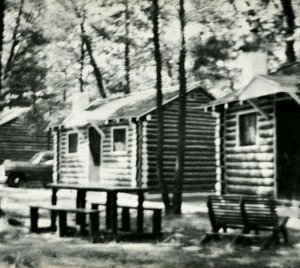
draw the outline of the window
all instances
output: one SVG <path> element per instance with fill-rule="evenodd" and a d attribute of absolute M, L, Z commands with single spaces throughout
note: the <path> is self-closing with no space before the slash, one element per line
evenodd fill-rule
<path fill-rule="evenodd" d="M 68 136 L 68 153 L 76 153 L 78 150 L 78 133 L 70 133 Z"/>
<path fill-rule="evenodd" d="M 195 91 L 191 92 L 189 95 L 191 100 L 196 100 L 197 99 L 197 95 Z"/>
<path fill-rule="evenodd" d="M 126 151 L 127 144 L 126 143 L 126 128 L 115 128 L 117 129 L 113 129 L 113 130 L 112 150 L 115 152 Z"/>
<path fill-rule="evenodd" d="M 254 145 L 256 144 L 257 126 L 257 118 L 256 113 L 250 113 L 248 114 L 243 114 L 239 116 L 239 141 L 240 141 L 239 145 L 242 146 L 247 146 Z"/>

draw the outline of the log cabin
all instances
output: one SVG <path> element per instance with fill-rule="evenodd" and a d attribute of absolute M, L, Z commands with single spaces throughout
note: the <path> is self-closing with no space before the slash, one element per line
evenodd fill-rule
<path fill-rule="evenodd" d="M 221 176 L 217 177 L 218 181 L 218 189 L 223 193 L 232 194 L 271 195 L 282 201 L 300 200 L 300 81 L 300 63 L 296 63 L 285 66 L 271 74 L 267 74 L 267 62 L 266 55 L 261 53 L 248 53 L 243 72 L 244 86 L 240 89 L 210 103 L 203 108 L 209 111 L 215 111 L 217 118 L 217 166 Z"/>
<path fill-rule="evenodd" d="M 54 127 L 54 179 L 59 182 L 72 183 L 99 183 L 104 186 L 147 186 L 157 189 L 158 185 L 156 170 L 157 136 L 156 90 L 147 90 L 127 95 L 96 100 L 87 105 L 84 97 L 75 96 L 80 102 L 75 101 L 73 112 L 59 125 Z M 214 191 L 216 173 L 214 141 L 215 131 L 215 118 L 210 113 L 198 113 L 197 107 L 214 99 L 211 94 L 196 84 L 188 85 L 187 92 L 186 135 L 186 162 L 184 172 L 184 191 Z M 169 187 L 172 187 L 176 163 L 178 107 L 178 87 L 173 87 L 163 91 L 164 137 L 164 144 L 163 173 Z"/>
<path fill-rule="evenodd" d="M 24 122 L 24 117 L 28 112 L 31 109 L 27 107 L 15 107 L 10 109 L 5 110 L 0 113 L 0 164 L 6 159 L 17 160 L 21 161 L 28 160 L 36 153 L 43 150 L 50 150 L 51 144 L 50 137 L 46 131 L 37 135 L 34 135 L 29 131 L 27 123 Z"/>

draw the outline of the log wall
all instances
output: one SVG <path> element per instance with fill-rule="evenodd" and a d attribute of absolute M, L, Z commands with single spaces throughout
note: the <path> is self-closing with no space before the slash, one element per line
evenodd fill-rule
<path fill-rule="evenodd" d="M 60 153 L 59 176 L 60 182 L 69 183 L 88 183 L 89 164 L 88 160 L 89 160 L 88 156 L 89 150 L 88 137 L 88 133 L 87 128 L 82 128 L 77 131 L 79 135 L 78 136 L 79 143 L 78 146 L 78 152 L 76 153 L 68 154 L 68 143 L 67 139 L 70 132 L 74 133 L 74 130 L 70 130 L 64 129 L 60 130 Z"/>
<path fill-rule="evenodd" d="M 108 125 L 101 126 L 101 129 L 105 132 L 105 137 L 102 141 L 102 156 L 100 172 L 100 181 L 102 185 L 109 186 L 136 186 L 136 167 L 137 159 L 136 161 L 137 149 L 137 140 L 136 125 L 131 122 L 127 122 L 129 123 L 124 123 Z M 127 152 L 112 152 L 112 127 L 127 127 Z"/>
<path fill-rule="evenodd" d="M 208 102 L 211 99 L 199 90 L 190 92 L 187 97 L 186 138 L 186 146 L 184 176 L 184 191 L 202 192 L 214 190 L 216 181 L 216 158 L 215 135 L 215 130 L 216 120 L 211 113 L 206 113 L 198 109 L 200 105 Z M 175 170 L 177 146 L 177 140 L 178 108 L 179 104 L 178 100 L 175 100 L 164 106 L 164 168 L 163 173 L 169 187 L 172 187 L 175 174 Z M 151 113 L 151 119 L 144 122 L 143 137 L 143 172 L 142 180 L 143 184 L 148 184 L 148 186 L 158 188 L 158 184 L 156 170 L 157 126 L 157 120 L 156 111 Z"/>
<path fill-rule="evenodd" d="M 236 103 L 229 105 L 228 109 L 225 109 L 221 116 L 224 116 L 225 126 L 223 139 L 224 145 L 223 153 L 224 153 L 224 165 L 225 192 L 236 194 L 250 194 L 273 195 L 275 190 L 276 175 L 275 162 L 275 144 L 276 138 L 274 109 L 275 105 L 273 99 L 261 98 L 257 103 L 260 108 L 267 114 L 267 118 L 257 112 L 257 120 L 258 144 L 253 146 L 239 146 L 238 127 L 238 114 L 246 112 L 255 112 L 254 108 L 246 102 L 242 104 Z"/>
<path fill-rule="evenodd" d="M 28 160 L 36 153 L 40 151 L 52 149 L 51 141 L 49 141 L 48 134 L 47 132 L 41 133 L 38 135 L 32 135 L 28 129 L 27 125 L 22 122 L 22 118 L 18 118 L 1 126 L 0 127 L 0 165 L 4 159 L 18 160 L 21 161 Z"/>

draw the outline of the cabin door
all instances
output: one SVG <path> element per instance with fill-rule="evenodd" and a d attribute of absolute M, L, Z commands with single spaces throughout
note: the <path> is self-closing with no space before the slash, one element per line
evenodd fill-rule
<path fill-rule="evenodd" d="M 278 198 L 285 199 L 296 199 L 300 200 L 300 105 L 293 100 L 277 101 L 277 138 L 277 188 Z"/>
<path fill-rule="evenodd" d="M 91 127 L 90 126 L 88 136 L 89 134 L 89 178 L 90 182 L 99 182 L 100 180 L 100 176 L 101 156 L 101 137 L 97 130 L 95 128 Z"/>

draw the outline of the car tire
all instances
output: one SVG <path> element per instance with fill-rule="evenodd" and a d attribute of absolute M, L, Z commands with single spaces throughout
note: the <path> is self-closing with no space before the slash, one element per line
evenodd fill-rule
<path fill-rule="evenodd" d="M 26 183 L 24 176 L 21 174 L 11 174 L 9 177 L 8 182 L 8 186 L 10 187 L 14 187 L 16 188 L 21 187 L 25 187 Z"/>

